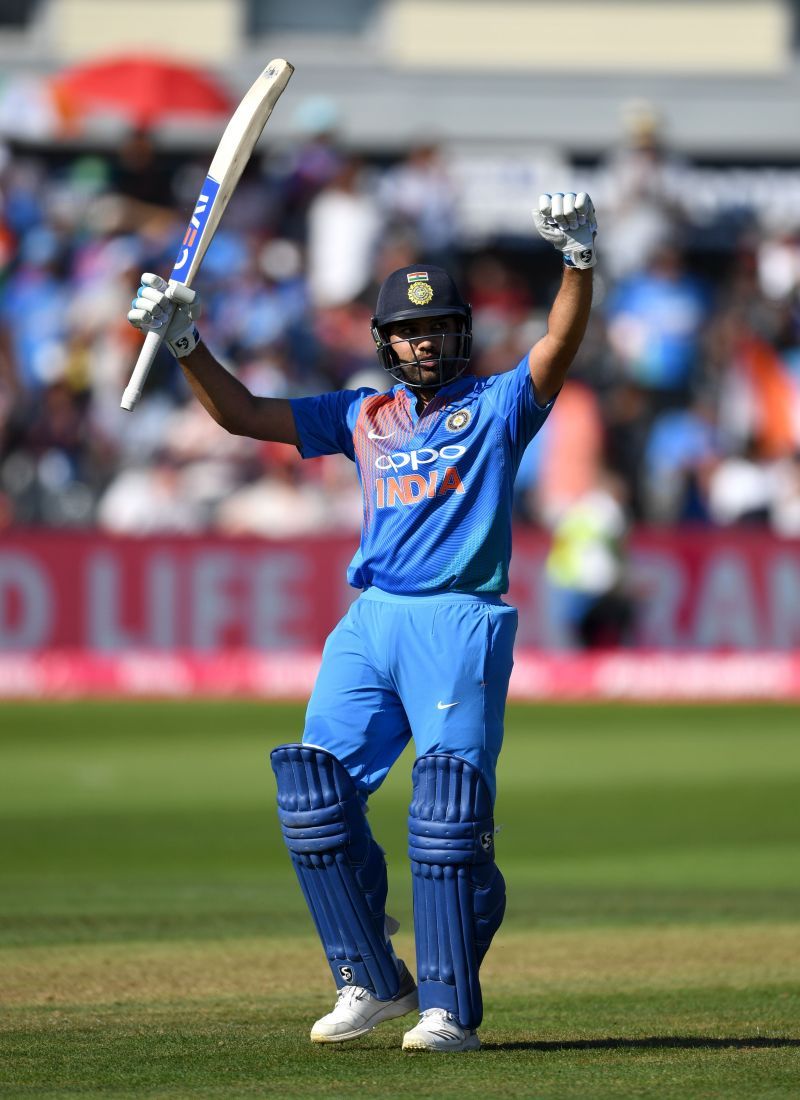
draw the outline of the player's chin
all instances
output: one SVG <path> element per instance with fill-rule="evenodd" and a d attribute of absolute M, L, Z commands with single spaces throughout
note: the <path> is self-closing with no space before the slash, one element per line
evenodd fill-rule
<path fill-rule="evenodd" d="M 403 378 L 407 385 L 417 388 L 423 388 L 437 385 L 441 382 L 438 361 L 428 366 L 421 363 L 405 364 L 402 369 Z"/>
<path fill-rule="evenodd" d="M 417 372 L 421 380 L 427 383 L 434 383 L 440 381 L 440 364 L 438 359 L 422 360 L 417 366 Z"/>

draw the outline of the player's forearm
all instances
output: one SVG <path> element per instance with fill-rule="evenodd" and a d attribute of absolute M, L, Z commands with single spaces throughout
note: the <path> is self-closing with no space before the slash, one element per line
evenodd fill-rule
<path fill-rule="evenodd" d="M 213 419 L 224 428 L 234 434 L 245 434 L 243 428 L 249 419 L 249 411 L 253 398 L 248 390 L 214 358 L 202 341 L 190 354 L 178 360 L 193 393 Z"/>
<path fill-rule="evenodd" d="M 593 269 L 581 270 L 564 266 L 561 286 L 551 309 L 548 320 L 547 338 L 559 349 L 561 355 L 569 358 L 568 367 L 579 348 L 585 334 L 591 309 L 593 289 Z"/>
<path fill-rule="evenodd" d="M 255 398 L 246 387 L 219 363 L 201 341 L 190 354 L 178 360 L 194 394 L 216 422 L 232 434 L 296 445 L 298 441 L 290 404 L 286 399 Z"/>
<path fill-rule="evenodd" d="M 565 266 L 561 286 L 549 314 L 547 333 L 532 349 L 530 355 L 530 366 L 537 396 L 543 403 L 550 400 L 561 388 L 585 334 L 591 309 L 592 297 L 592 269 L 582 270 Z"/>

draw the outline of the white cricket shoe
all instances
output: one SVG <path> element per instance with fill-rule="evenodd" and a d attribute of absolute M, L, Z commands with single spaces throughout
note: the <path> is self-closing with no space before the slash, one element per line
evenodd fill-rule
<path fill-rule="evenodd" d="M 416 983 L 402 960 L 398 960 L 401 984 L 397 996 L 391 1000 L 380 1000 L 366 988 L 355 986 L 344 986 L 339 991 L 334 1009 L 315 1023 L 310 1034 L 311 1042 L 326 1043 L 342 1042 L 360 1037 L 370 1031 L 381 1022 L 406 1015 L 419 1007 Z"/>
<path fill-rule="evenodd" d="M 476 1030 L 464 1028 L 453 1014 L 441 1008 L 431 1008 L 421 1014 L 420 1022 L 411 1030 L 404 1035 L 402 1046 L 403 1051 L 471 1051 L 480 1049 L 480 1040 Z"/>

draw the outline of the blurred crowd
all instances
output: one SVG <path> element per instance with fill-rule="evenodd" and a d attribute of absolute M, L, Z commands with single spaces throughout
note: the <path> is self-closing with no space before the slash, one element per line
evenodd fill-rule
<path fill-rule="evenodd" d="M 46 525 L 139 534 L 211 531 L 274 537 L 357 530 L 362 509 L 351 464 L 340 455 L 303 464 L 292 448 L 229 437 L 200 409 L 166 351 L 158 360 L 136 412 L 122 413 L 118 404 L 142 340 L 125 319 L 142 270 L 169 273 L 209 156 L 167 157 L 145 133 L 132 133 L 112 155 L 0 148 L 0 527 Z M 654 116 L 642 113 L 603 165 L 596 303 L 586 341 L 545 432 L 529 448 L 517 481 L 517 520 L 564 532 L 574 515 L 587 517 L 616 545 L 630 524 L 755 524 L 786 537 L 800 537 L 800 214 L 775 201 L 710 220 L 699 198 L 673 187 L 677 159 L 665 148 Z M 377 364 L 369 324 L 378 284 L 393 268 L 412 263 L 439 263 L 451 269 L 473 307 L 477 372 L 510 370 L 542 333 L 559 277 L 559 257 L 535 237 L 465 244 L 460 221 L 460 196 L 445 150 L 427 144 L 389 161 L 366 160 L 345 149 L 323 120 L 288 152 L 254 161 L 242 179 L 196 283 L 203 302 L 201 334 L 218 357 L 257 395 L 292 396 L 365 385 L 385 390 L 391 382 Z M 568 577 L 567 554 L 552 566 Z"/>

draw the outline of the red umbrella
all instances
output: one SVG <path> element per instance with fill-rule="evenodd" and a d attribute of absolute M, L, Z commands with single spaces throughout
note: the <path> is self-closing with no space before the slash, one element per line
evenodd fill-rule
<path fill-rule="evenodd" d="M 138 128 L 147 128 L 175 116 L 230 116 L 234 107 L 225 91 L 205 72 L 187 64 L 149 56 L 127 55 L 77 66 L 62 72 L 52 80 L 57 100 L 67 106 L 69 113 L 80 115 L 99 113 L 119 114 Z"/>

